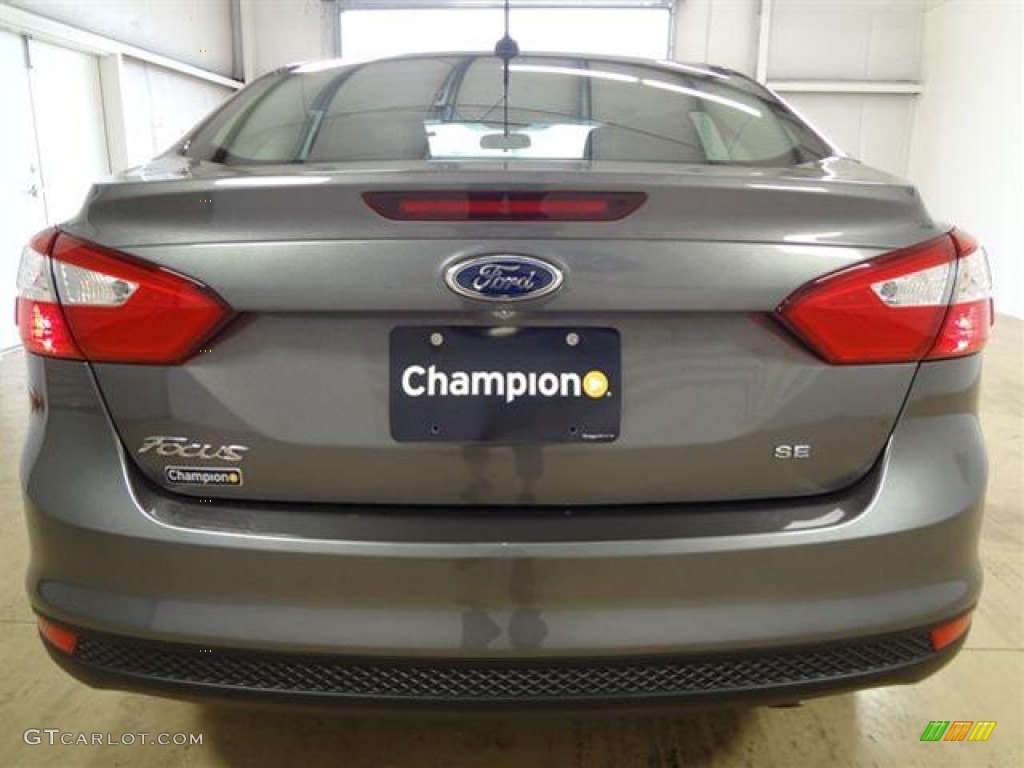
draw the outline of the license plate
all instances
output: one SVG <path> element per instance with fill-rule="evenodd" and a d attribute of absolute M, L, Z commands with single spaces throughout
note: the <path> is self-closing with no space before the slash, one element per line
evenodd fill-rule
<path fill-rule="evenodd" d="M 616 329 L 587 327 L 491 328 L 472 326 L 395 327 L 390 334 L 390 426 L 392 437 L 398 442 L 545 443 L 572 442 L 610 442 L 619 436 L 621 403 L 620 336 Z"/>

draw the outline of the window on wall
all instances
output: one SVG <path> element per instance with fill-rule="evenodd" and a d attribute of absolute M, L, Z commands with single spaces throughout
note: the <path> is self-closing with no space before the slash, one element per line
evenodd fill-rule
<path fill-rule="evenodd" d="M 341 51 L 343 60 L 356 61 L 408 53 L 435 52 L 491 51 L 504 31 L 503 11 L 498 7 L 368 8 L 366 2 L 344 6 L 341 15 Z M 670 21 L 669 4 L 636 3 L 637 7 L 601 8 L 599 3 L 591 3 L 591 7 L 564 7 L 570 3 L 561 2 L 558 7 L 512 7 L 511 33 L 524 53 L 567 51 L 664 59 L 669 55 Z"/>

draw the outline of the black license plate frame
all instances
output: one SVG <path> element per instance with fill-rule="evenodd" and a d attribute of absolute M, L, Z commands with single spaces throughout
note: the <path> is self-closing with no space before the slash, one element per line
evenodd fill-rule
<path fill-rule="evenodd" d="M 603 327 L 569 327 L 399 326 L 392 329 L 389 341 L 389 412 L 391 436 L 396 442 L 444 442 L 506 444 L 574 443 L 607 443 L 619 438 L 622 396 L 621 341 L 618 329 Z"/>

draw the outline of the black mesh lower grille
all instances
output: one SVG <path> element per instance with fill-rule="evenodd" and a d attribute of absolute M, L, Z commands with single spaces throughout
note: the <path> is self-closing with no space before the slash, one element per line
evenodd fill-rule
<path fill-rule="evenodd" d="M 279 655 L 161 645 L 94 636 L 82 637 L 74 656 L 81 664 L 148 680 L 263 691 L 425 701 L 526 701 L 676 696 L 747 691 L 799 684 L 811 685 L 883 673 L 935 657 L 926 632 L 907 635 L 857 641 L 833 647 L 755 654 L 598 661 L 565 660 L 561 661 L 386 661 L 314 655 Z"/>

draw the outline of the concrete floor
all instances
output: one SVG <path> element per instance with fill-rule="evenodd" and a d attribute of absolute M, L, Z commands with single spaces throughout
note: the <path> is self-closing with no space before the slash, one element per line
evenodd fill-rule
<path fill-rule="evenodd" d="M 27 554 L 16 472 L 27 410 L 21 352 L 0 357 L 0 561 L 3 565 L 0 593 L 0 768 L 38 766 L 328 766 L 485 766 L 489 768 L 557 766 L 659 767 L 708 766 L 1024 766 L 1024 454 L 1024 322 L 1000 317 L 987 357 L 982 410 L 993 467 L 982 544 L 987 583 L 966 648 L 948 668 L 917 686 L 876 690 L 812 701 L 797 709 L 730 710 L 673 717 L 643 717 L 475 719 L 352 718 L 335 714 L 226 705 L 201 705 L 85 688 L 64 675 L 46 657 L 22 588 Z M 202 732 L 203 746 L 29 746 L 21 737 L 27 728 L 58 728 L 68 733 Z M 921 743 L 919 739 L 929 720 L 996 720 L 998 724 L 987 743 Z"/>

